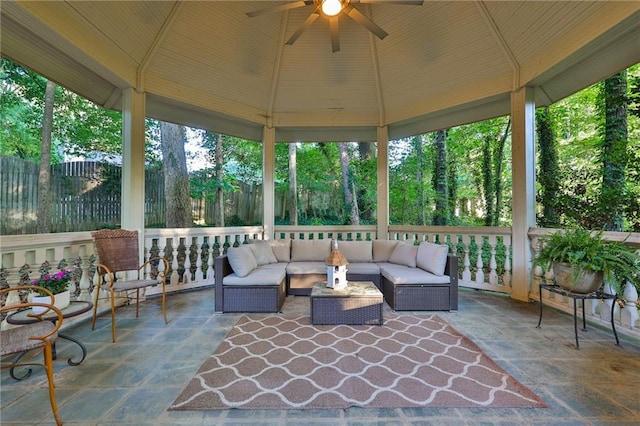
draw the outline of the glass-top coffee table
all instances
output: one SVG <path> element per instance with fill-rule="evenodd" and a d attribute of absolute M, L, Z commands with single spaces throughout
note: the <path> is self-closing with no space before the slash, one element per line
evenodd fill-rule
<path fill-rule="evenodd" d="M 350 281 L 344 289 L 327 288 L 326 282 L 318 282 L 314 283 L 310 297 L 310 304 L 311 324 L 320 325 L 326 324 L 331 325 L 341 324 L 352 325 L 374 324 L 383 325 L 383 295 L 373 282 L 354 282 Z"/>

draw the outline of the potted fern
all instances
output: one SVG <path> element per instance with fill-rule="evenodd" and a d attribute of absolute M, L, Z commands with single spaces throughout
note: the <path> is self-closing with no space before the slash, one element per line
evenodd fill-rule
<path fill-rule="evenodd" d="M 603 239 L 602 231 L 594 233 L 581 229 L 575 229 L 547 234 L 542 240 L 543 245 L 533 262 L 533 266 L 540 266 L 545 272 L 553 268 L 554 274 L 554 283 L 573 292 L 580 293 L 589 293 L 601 289 L 605 283 L 611 286 L 612 290 L 620 296 L 624 294 L 624 287 L 628 280 L 640 293 L 640 255 L 632 248 L 622 242 L 614 242 Z"/>

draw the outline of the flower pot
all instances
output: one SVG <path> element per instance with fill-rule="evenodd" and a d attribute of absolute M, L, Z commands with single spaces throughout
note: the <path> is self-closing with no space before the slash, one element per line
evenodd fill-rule
<path fill-rule="evenodd" d="M 602 272 L 582 272 L 575 282 L 573 278 L 573 267 L 566 263 L 554 263 L 553 266 L 554 274 L 556 282 L 560 287 L 575 293 L 587 294 L 596 291 L 601 287 L 603 278 Z"/>
<path fill-rule="evenodd" d="M 55 303 L 53 305 L 59 309 L 63 309 L 70 305 L 70 290 L 65 291 L 54 295 Z M 51 301 L 49 296 L 32 296 L 32 302 L 37 303 L 43 303 L 50 304 Z M 39 306 L 33 306 L 31 309 L 34 314 L 38 314 L 44 312 L 47 308 Z"/>

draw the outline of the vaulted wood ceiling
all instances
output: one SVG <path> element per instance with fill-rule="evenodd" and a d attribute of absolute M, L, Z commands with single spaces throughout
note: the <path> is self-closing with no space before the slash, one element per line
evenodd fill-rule
<path fill-rule="evenodd" d="M 291 46 L 284 44 L 314 9 L 310 6 L 249 18 L 245 13 L 284 2 L 280 1 L 75 1 L 17 2 L 4 0 L 1 4 L 1 54 L 35 71 L 101 105 L 119 109 L 123 88 L 133 87 L 147 93 L 147 112 L 152 117 L 257 140 L 261 139 L 263 126 L 276 126 L 276 141 L 376 140 L 376 127 L 387 125 L 392 139 L 509 113 L 511 91 L 524 86 L 535 87 L 536 104 L 549 104 L 640 61 L 640 1 L 425 1 L 421 7 L 387 3 L 354 6 L 390 34 L 382 41 L 348 17 L 340 17 L 340 52 L 332 53 L 328 21 L 322 16 Z"/>

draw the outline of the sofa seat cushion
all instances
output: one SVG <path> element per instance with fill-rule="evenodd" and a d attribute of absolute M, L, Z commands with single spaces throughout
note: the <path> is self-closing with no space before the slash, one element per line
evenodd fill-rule
<path fill-rule="evenodd" d="M 401 285 L 406 284 L 410 285 L 417 284 L 450 284 L 450 277 L 445 275 L 439 276 L 425 271 L 419 268 L 406 266 L 390 263 L 380 263 L 379 266 L 381 271 L 381 275 L 391 282 L 395 285 Z"/>
<path fill-rule="evenodd" d="M 375 275 L 380 274 L 380 270 L 379 266 L 375 263 L 367 262 L 361 262 L 357 263 L 349 263 L 347 266 L 347 274 L 364 274 Z"/>
<path fill-rule="evenodd" d="M 260 286 L 268 286 L 279 285 L 284 279 L 286 275 L 286 263 L 279 262 L 281 263 L 270 264 L 261 266 L 253 270 L 246 277 L 240 277 L 235 273 L 225 276 L 222 281 L 224 286 L 241 286 L 245 285 Z"/>
<path fill-rule="evenodd" d="M 315 261 L 300 261 L 298 262 L 291 262 L 287 265 L 286 269 L 286 273 L 290 275 L 318 274 L 326 274 L 327 270 L 327 266 L 323 260 L 323 262 Z"/>

